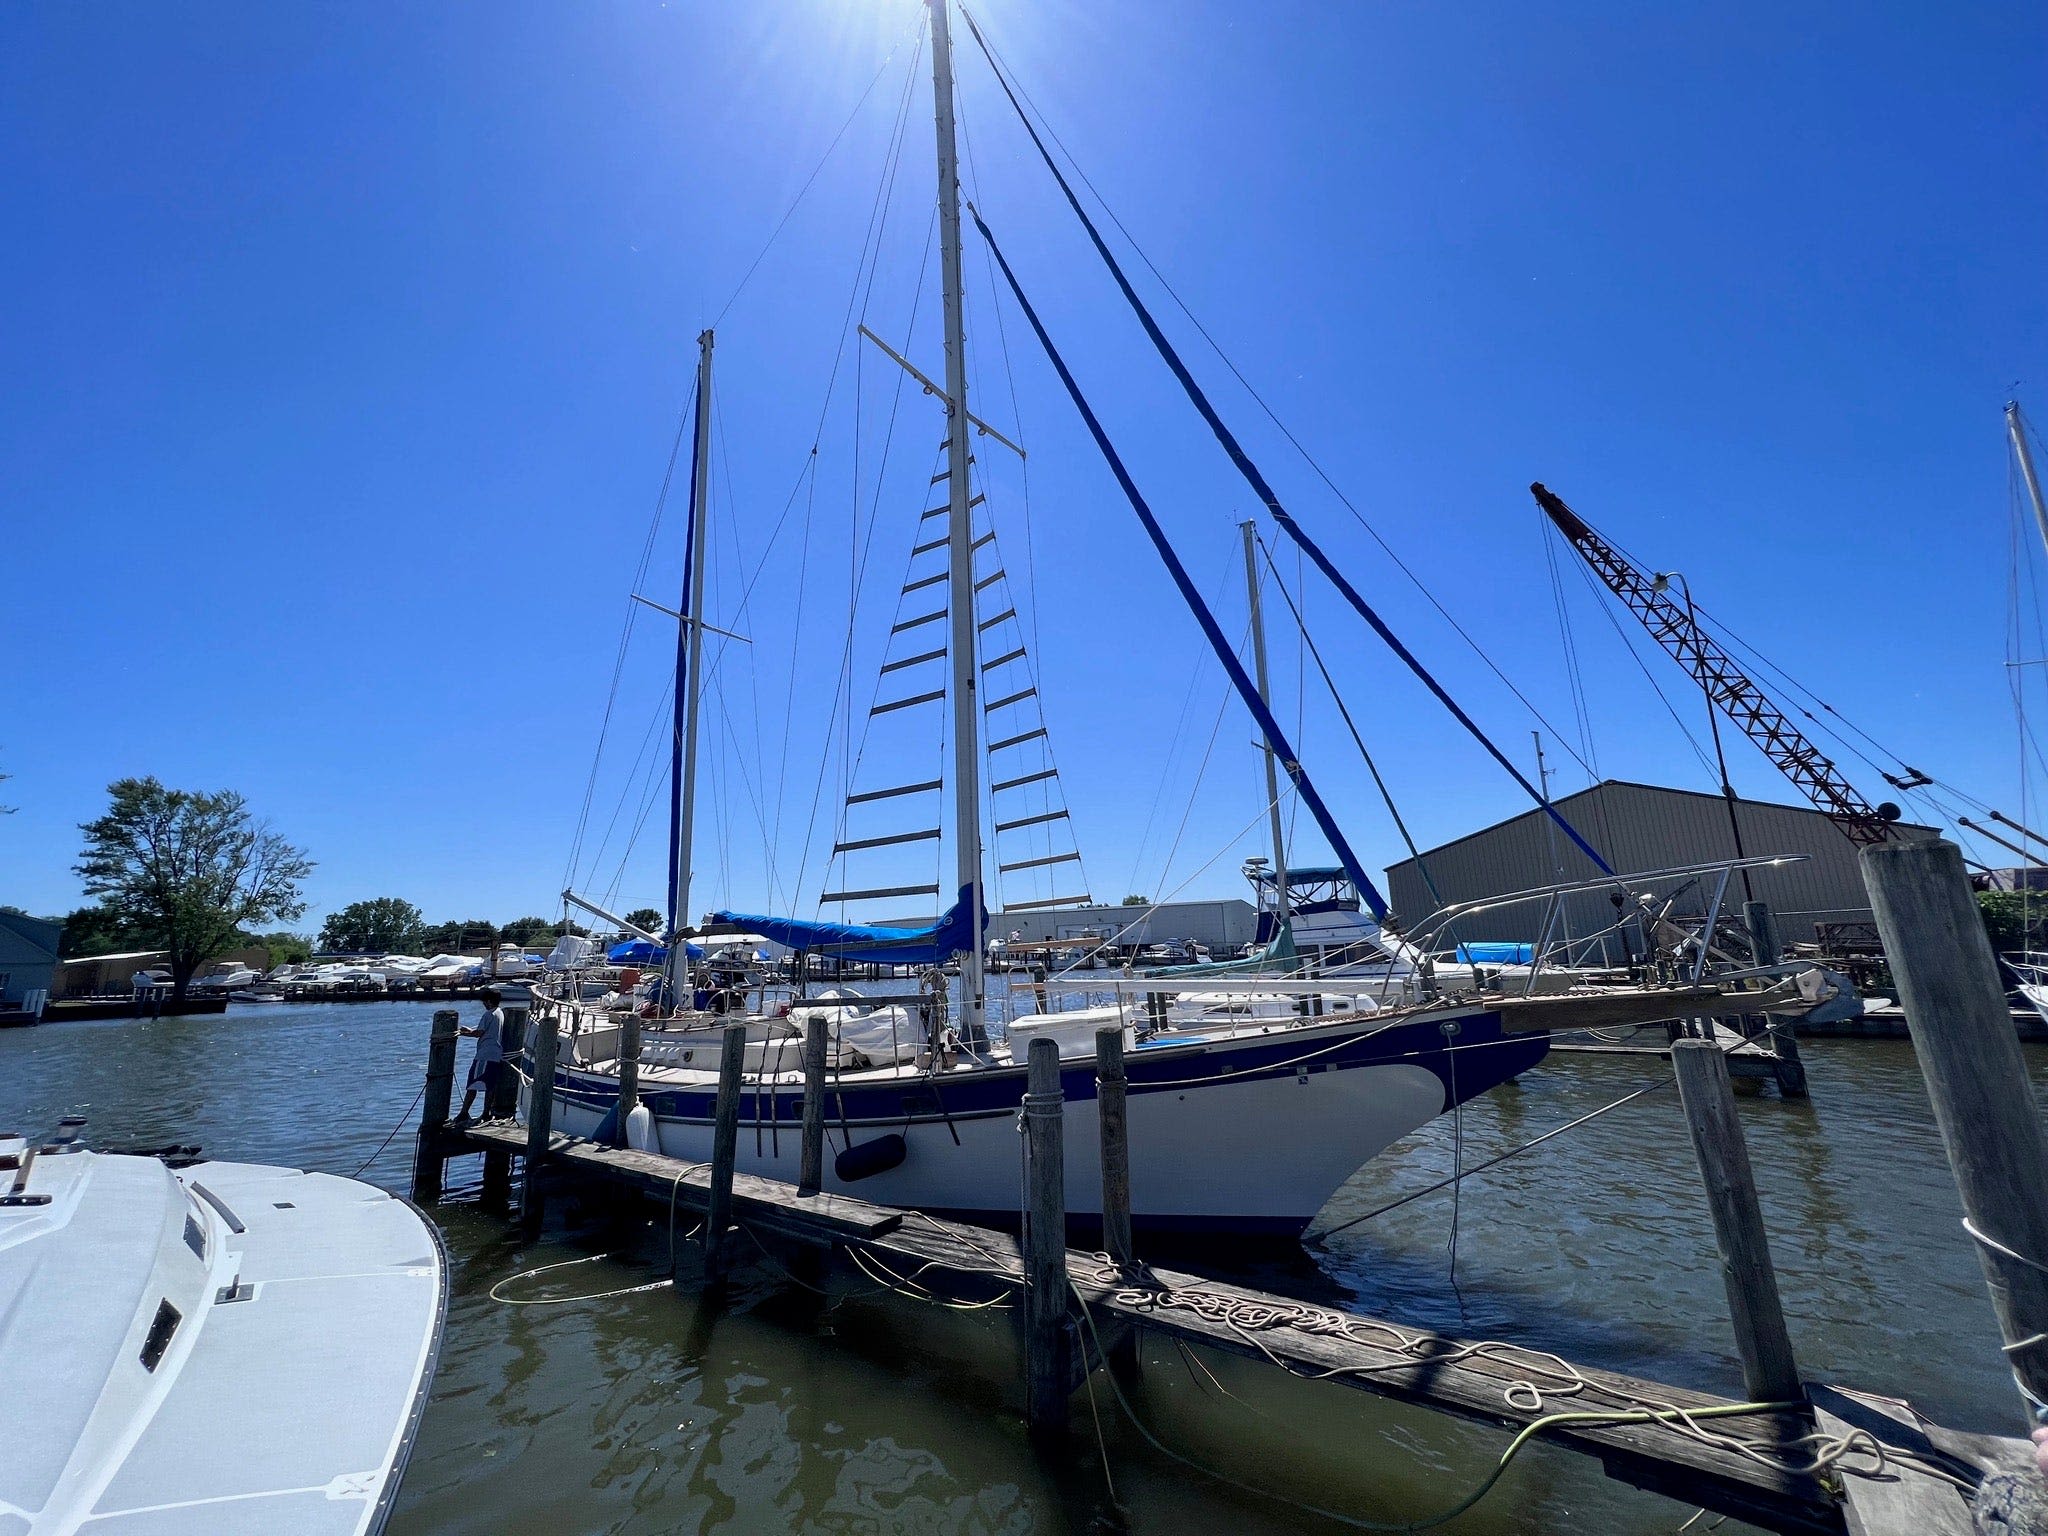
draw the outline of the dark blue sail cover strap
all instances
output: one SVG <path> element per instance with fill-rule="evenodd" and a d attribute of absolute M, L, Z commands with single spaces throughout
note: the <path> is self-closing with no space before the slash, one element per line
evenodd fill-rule
<path fill-rule="evenodd" d="M 1153 344 L 1227 454 L 1282 529 L 1307 555 L 1396 655 L 1604 875 L 1615 873 L 1606 861 L 1494 743 L 1413 654 L 1298 524 L 1216 411 L 1127 278 L 1024 111 L 970 14 L 968 26 L 1027 133 Z"/>
<path fill-rule="evenodd" d="M 1385 920 L 1389 909 L 1298 760 L 1280 727 L 1199 593 L 1026 296 L 987 224 L 970 205 L 970 212 L 1021 309 L 1120 486 L 1212 648 L 1346 872 L 1377 920 Z"/>

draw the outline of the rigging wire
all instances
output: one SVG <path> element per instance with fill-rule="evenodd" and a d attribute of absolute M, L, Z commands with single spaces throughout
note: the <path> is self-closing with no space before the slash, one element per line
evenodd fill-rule
<path fill-rule="evenodd" d="M 1353 740 L 1420 875 L 1433 901 L 1441 908 L 1445 903 L 1429 872 L 1428 867 L 1345 702 L 1307 627 L 1302 614 L 1261 538 L 1258 547 L 1304 643 Z"/>
<path fill-rule="evenodd" d="M 1195 700 L 1206 671 L 1197 664 L 1188 668 L 1188 683 L 1172 732 L 1160 757 L 1159 780 L 1152 794 L 1146 799 L 1147 815 L 1134 851 L 1127 887 L 1136 892 L 1145 864 L 1145 855 L 1160 808 L 1166 801 L 1167 786 L 1193 714 Z M 1227 583 L 1232 564 L 1226 562 L 1224 573 L 1215 590 L 1222 591 Z"/>
<path fill-rule="evenodd" d="M 1545 518 L 1538 533 L 1544 549 L 1559 631 L 1560 643 L 1574 716 L 1586 762 L 1595 782 L 1599 779 L 1597 755 L 1594 749 L 1590 711 L 1587 702 L 1575 634 L 1571 625 L 1565 591 L 1559 567 L 1554 526 Z"/>
<path fill-rule="evenodd" d="M 630 592 L 639 586 L 649 567 L 680 455 L 680 447 L 696 409 L 694 383 L 678 422 L 627 601 L 610 684 L 583 799 L 564 872 L 564 888 L 574 886 L 590 813 L 593 807 L 600 768 L 639 605 L 632 598 Z"/>
<path fill-rule="evenodd" d="M 1200 336 L 1297 453 L 1391 561 L 1505 687 L 1589 773 L 1594 772 L 1557 729 L 1402 558 L 1274 410 L 1205 327 L 1137 241 L 1061 139 L 972 15 L 968 15 L 971 33 L 982 48 L 1000 82 L 1018 95 L 1106 216 Z"/>
<path fill-rule="evenodd" d="M 1653 671 L 1638 652 L 1635 641 L 1605 600 L 1591 572 L 1581 564 L 1578 568 L 1582 578 L 1594 593 L 1597 606 L 1621 641 L 1624 648 L 1656 695 L 1710 780 L 1718 784 L 1718 774 L 1715 766 L 1658 681 Z"/>
<path fill-rule="evenodd" d="M 877 262 L 905 137 L 911 101 L 927 36 L 921 25 L 890 136 L 849 291 L 811 453 L 813 482 L 806 513 L 807 535 L 815 496 L 816 456 L 850 340 L 855 336 L 855 309 L 865 315 L 862 280 L 872 259 Z M 820 752 L 797 881 L 786 892 L 792 899 L 805 883 L 809 853 L 830 762 L 842 692 L 849 696 L 853 627 L 850 615 L 833 697 L 833 711 Z M 854 449 L 857 458 L 859 444 L 861 353 L 855 346 Z M 792 693 L 800 652 L 792 647 Z"/>
<path fill-rule="evenodd" d="M 908 376 L 899 370 L 894 375 L 889 411 L 868 505 L 868 516 L 864 535 L 859 527 L 860 491 L 856 456 L 853 508 L 856 557 L 849 569 L 850 598 L 847 636 L 841 659 L 848 716 L 842 739 L 841 803 L 833 821 L 835 833 L 845 829 L 847 808 L 844 801 L 864 756 L 873 721 L 872 708 L 879 695 L 882 680 L 878 671 L 869 694 L 869 712 L 862 721 L 856 745 L 852 715 L 854 692 L 852 659 L 859 596 L 874 549 L 886 479 Z M 937 222 L 936 205 L 930 218 L 904 336 L 906 347 L 922 303 Z M 799 872 L 798 890 L 807 883 L 810 852 L 810 827 Z M 856 359 L 856 401 L 864 362 Z M 818 792 L 822 795 L 824 765 L 822 761 Z M 828 854 L 825 867 L 829 869 L 832 856 Z M 858 451 L 858 428 L 856 424 L 856 455 Z M 862 313 L 864 323 L 867 310 L 864 302 Z"/>
<path fill-rule="evenodd" d="M 917 19 L 901 33 L 871 80 L 788 206 L 734 289 L 711 323 L 712 330 L 721 323 L 737 301 L 818 178 L 878 84 L 883 78 L 907 37 L 915 30 L 921 42 L 924 22 L 923 8 L 919 6 Z"/>

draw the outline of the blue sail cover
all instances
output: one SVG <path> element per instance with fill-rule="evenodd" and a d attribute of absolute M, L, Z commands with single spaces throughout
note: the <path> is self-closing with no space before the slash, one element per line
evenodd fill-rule
<path fill-rule="evenodd" d="M 607 962 L 617 965 L 652 966 L 665 965 L 668 957 L 668 948 L 643 939 L 632 938 L 613 945 L 606 953 Z M 697 944 L 688 944 L 685 951 L 690 959 L 702 959 L 705 951 Z"/>
<path fill-rule="evenodd" d="M 795 950 L 829 954 L 842 959 L 901 965 L 935 964 L 980 942 L 967 913 L 971 903 L 968 889 L 963 886 L 958 900 L 933 924 L 922 927 L 898 927 L 833 923 L 720 911 L 712 914 L 712 922 L 733 924 Z M 979 927 L 985 932 L 989 915 L 984 907 Z"/>

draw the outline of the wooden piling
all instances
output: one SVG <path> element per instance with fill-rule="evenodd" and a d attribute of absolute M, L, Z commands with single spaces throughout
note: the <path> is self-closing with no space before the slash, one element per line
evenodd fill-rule
<path fill-rule="evenodd" d="M 1030 1041 L 1024 1113 L 1028 1163 L 1027 1220 L 1024 1235 L 1027 1397 L 1027 1421 L 1032 1433 L 1058 1435 L 1066 1429 L 1071 1363 L 1065 1236 L 1066 1209 L 1063 1146 L 1063 1097 L 1057 1041 L 1041 1036 Z"/>
<path fill-rule="evenodd" d="M 1134 1262 L 1132 1233 L 1126 1102 L 1127 1079 L 1124 1066 L 1122 1026 L 1100 1028 L 1096 1034 L 1097 1054 L 1098 1113 L 1101 1157 L 1104 1249 L 1120 1267 L 1129 1268 Z"/>
<path fill-rule="evenodd" d="M 1869 845 L 1860 854 L 1864 879 L 1951 1168 L 1954 1174 L 2012 1369 L 2020 1385 L 2037 1399 L 2048 1398 L 2048 1253 L 2048 1149 L 1989 940 L 1956 846 L 1944 839 Z"/>
<path fill-rule="evenodd" d="M 822 1013 L 814 1012 L 807 1018 L 803 1060 L 803 1092 L 798 1193 L 807 1196 L 818 1194 L 822 1184 L 825 1114 L 825 1081 L 828 1021 Z"/>
<path fill-rule="evenodd" d="M 412 1199 L 421 1205 L 437 1202 L 443 1194 L 446 1156 L 442 1148 L 440 1131 L 450 1115 L 458 1049 L 459 1013 L 452 1010 L 437 1010 L 432 1017 L 428 1062 L 417 1138 L 412 1183 Z"/>
<path fill-rule="evenodd" d="M 553 1084 L 559 1044 L 559 1023 L 554 1013 L 544 1014 L 534 1026 L 532 1046 L 529 1053 L 531 1063 L 522 1208 L 522 1223 L 529 1233 L 537 1232 L 543 1223 L 545 1211 L 544 1165 L 552 1128 Z"/>
<path fill-rule="evenodd" d="M 637 1014 L 630 1014 L 620 1021 L 617 1065 L 619 1089 L 613 1145 L 624 1147 L 629 1146 L 628 1120 L 639 1099 L 639 1071 L 642 1040 L 642 1024 Z"/>
<path fill-rule="evenodd" d="M 1135 1269 L 1130 1187 L 1127 1104 L 1127 1078 L 1124 1062 L 1123 1028 L 1118 1024 L 1097 1031 L 1097 1093 L 1102 1183 L 1103 1247 L 1120 1270 Z M 1136 1331 L 1122 1327 L 1106 1345 L 1109 1366 L 1125 1380 L 1135 1379 L 1139 1362 Z"/>
<path fill-rule="evenodd" d="M 1766 1021 L 1775 1056 L 1774 1069 L 1780 1092 L 1787 1097 L 1807 1097 L 1808 1089 L 1793 1022 L 1778 1015 L 1766 1015 Z M 1760 965 L 1777 964 L 1782 952 L 1774 914 L 1768 903 L 1752 900 L 1744 903 L 1744 919 L 1752 938 L 1756 963 Z"/>
<path fill-rule="evenodd" d="M 732 1219 L 732 1191 L 747 1030 L 744 1024 L 731 1024 L 725 1027 L 715 1110 L 711 1178 L 706 1227 L 706 1278 L 714 1282 L 722 1278 L 726 1265 L 726 1240 Z"/>
<path fill-rule="evenodd" d="M 1749 1158 L 1724 1053 L 1712 1042 L 1682 1039 L 1671 1046 L 1673 1068 L 1709 1202 L 1738 1354 L 1749 1399 L 1761 1402 L 1800 1401 L 1803 1391 L 1785 1323 Z"/>

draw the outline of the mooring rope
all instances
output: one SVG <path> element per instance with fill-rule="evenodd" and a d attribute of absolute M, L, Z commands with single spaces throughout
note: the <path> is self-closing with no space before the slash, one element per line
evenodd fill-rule
<path fill-rule="evenodd" d="M 1182 1305 L 1231 1326 L 1272 1363 L 1307 1379 L 1318 1380 L 1428 1364 L 1433 1367 L 1481 1357 L 1509 1361 L 1536 1375 L 1547 1375 L 1563 1385 L 1550 1388 L 1551 1396 L 1574 1396 L 1591 1389 L 1631 1406 L 1543 1413 L 1544 1391 L 1528 1379 L 1508 1383 L 1502 1398 L 1509 1408 L 1541 1415 L 1522 1427 L 1484 1479 L 1454 1506 L 1438 1514 L 1409 1522 L 1377 1522 L 1311 1505 L 1282 1493 L 1239 1481 L 1171 1450 L 1141 1421 L 1111 1372 L 1110 1385 L 1135 1430 L 1158 1452 L 1224 1484 L 1359 1529 L 1380 1532 L 1419 1532 L 1440 1526 L 1470 1510 L 1490 1492 L 1523 1449 L 1543 1432 L 1557 1427 L 1662 1424 L 1707 1445 L 1793 1475 L 1818 1476 L 1831 1470 L 1869 1477 L 1882 1476 L 1893 1460 L 1907 1461 L 1970 1492 L 1963 1479 L 1889 1449 L 1867 1431 L 1852 1428 L 1839 1436 L 1822 1432 L 1765 1441 L 1708 1429 L 1702 1421 L 1805 1410 L 1804 1402 L 1750 1402 L 1686 1406 L 1630 1394 L 1592 1380 L 1556 1354 L 1487 1340 L 1443 1350 L 1432 1349 L 1432 1336 L 1410 1336 L 1386 1323 L 1347 1317 L 1305 1304 L 1276 1304 L 1200 1291 L 1124 1291 L 1115 1294 L 1119 1305 L 1138 1295 L 1161 1307 Z M 1301 1371 L 1276 1355 L 1255 1336 L 1258 1329 L 1284 1325 L 1361 1342 L 1353 1328 L 1362 1323 L 1400 1339 L 1408 1359 L 1377 1367 L 1338 1367 L 1316 1372 Z M 1098 1356 L 1106 1356 L 1086 1294 L 1072 1286 Z M 1868 1466 L 1848 1466 L 1848 1457 L 1868 1456 Z M 1804 1461 L 1787 1454 L 1809 1448 L 1813 1451 Z M 1104 1265 L 1108 1275 L 1121 1275 L 1114 1265 Z"/>

